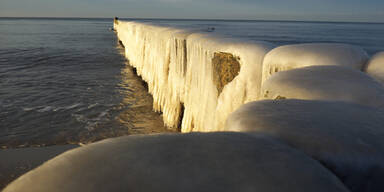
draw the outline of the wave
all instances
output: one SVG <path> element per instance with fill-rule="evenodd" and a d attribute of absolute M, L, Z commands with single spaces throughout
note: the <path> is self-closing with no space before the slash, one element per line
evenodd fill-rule
<path fill-rule="evenodd" d="M 23 111 L 36 111 L 41 113 L 46 112 L 58 111 L 63 110 L 68 110 L 76 108 L 83 105 L 83 103 L 77 103 L 70 105 L 66 106 L 62 106 L 58 107 L 54 106 L 43 106 L 29 107 L 25 107 L 24 106 Z"/>

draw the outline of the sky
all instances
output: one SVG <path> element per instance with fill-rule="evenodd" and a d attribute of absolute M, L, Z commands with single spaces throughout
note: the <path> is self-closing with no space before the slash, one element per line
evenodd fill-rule
<path fill-rule="evenodd" d="M 384 0 L 0 0 L 0 17 L 85 17 L 110 18 L 116 16 L 123 18 L 155 18 L 188 19 L 238 19 L 261 20 L 269 20 L 334 21 L 380 22 L 384 22 Z"/>

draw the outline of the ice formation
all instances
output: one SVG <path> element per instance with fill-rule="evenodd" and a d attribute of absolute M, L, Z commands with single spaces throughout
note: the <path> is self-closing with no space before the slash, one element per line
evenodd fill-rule
<path fill-rule="evenodd" d="M 263 65 L 263 82 L 271 75 L 277 72 L 282 71 L 309 66 L 320 65 L 335 65 L 342 66 L 351 67 L 358 70 L 362 70 L 368 58 L 367 54 L 364 50 L 359 47 L 354 46 L 345 44 L 325 43 L 309 43 L 307 44 L 303 44 L 287 45 L 278 47 L 269 52 L 265 57 Z"/>
<path fill-rule="evenodd" d="M 277 73 L 273 75 L 262 84 L 262 94 L 265 99 L 275 99 L 284 98 L 314 100 L 329 100 L 350 102 L 377 107 L 384 107 L 384 87 L 379 83 L 364 73 L 348 67 L 340 66 L 311 66 Z"/>
<path fill-rule="evenodd" d="M 246 102 L 255 100 L 259 98 L 261 83 L 262 62 L 265 55 L 274 45 L 264 42 L 251 42 L 221 37 L 213 36 L 207 33 L 198 32 L 134 22 L 128 22 L 118 21 L 115 26 L 119 39 L 125 47 L 126 56 L 132 66 L 136 68 L 138 73 L 148 84 L 149 91 L 154 97 L 154 110 L 163 112 L 164 123 L 170 127 L 177 127 L 182 117 L 181 129 L 183 132 L 198 131 L 210 131 L 222 129 L 227 116 L 233 111 Z M 219 91 L 213 80 L 214 69 L 212 61 L 217 53 L 228 53 L 238 60 L 241 66 L 239 74 Z"/>
<path fill-rule="evenodd" d="M 275 48 L 272 44 L 265 42 L 256 42 L 234 39 L 202 32 L 163 26 L 147 23 L 121 21 L 117 20 L 114 25 L 119 39 L 125 47 L 126 57 L 144 81 L 148 82 L 148 88 L 154 99 L 154 110 L 163 112 L 164 123 L 169 127 L 180 127 L 182 132 L 199 131 L 207 132 L 223 130 L 225 121 L 229 114 L 245 103 L 263 98 L 271 98 L 282 92 L 290 92 L 283 90 L 274 90 L 283 87 L 281 83 L 272 87 L 275 93 L 264 95 L 261 86 L 273 73 L 298 68 L 321 65 L 342 66 L 358 70 L 362 70 L 368 59 L 367 53 L 359 47 L 345 44 L 327 43 L 321 43 L 288 45 Z M 331 74 L 340 75 L 329 80 L 338 83 L 315 89 L 314 86 L 321 85 L 322 75 L 329 77 L 323 72 L 316 73 L 316 78 L 311 79 L 307 82 L 297 82 L 291 78 L 291 90 L 310 87 L 313 92 L 305 93 L 307 97 L 302 97 L 298 91 L 292 98 L 317 99 L 344 100 L 362 103 L 362 99 L 367 99 L 366 103 L 374 105 L 381 105 L 382 95 L 382 89 L 363 75 L 347 70 L 345 76 L 332 70 Z M 347 79 L 342 79 L 342 75 L 356 83 L 352 86 L 346 84 Z M 337 87 L 346 85 L 350 89 Z M 351 97 L 346 93 L 355 93 Z M 270 90 L 271 86 L 264 86 Z M 342 93 L 342 89 L 348 92 Z"/>
<path fill-rule="evenodd" d="M 379 52 L 373 56 L 367 65 L 366 70 L 367 73 L 378 81 L 382 84 L 384 84 L 384 52 Z"/>
<path fill-rule="evenodd" d="M 188 134 L 175 134 L 131 136 L 105 140 L 67 152 L 51 160 L 34 170 L 24 175 L 9 185 L 3 192 L 27 191 L 32 192 L 65 192 L 82 191 L 105 192 L 121 192 L 125 191 L 136 192 L 151 192 L 156 191 L 163 192 L 228 191 L 254 191 L 271 192 L 280 191 L 311 192 L 344 192 L 348 191 L 338 178 L 320 164 L 303 153 L 289 147 L 269 137 L 261 135 L 251 135 L 243 133 L 192 133 Z"/>
<path fill-rule="evenodd" d="M 358 192 L 379 191 L 383 191 L 384 187 L 382 180 L 384 176 L 384 111 L 378 109 L 360 105 L 335 101 L 331 102 L 323 101 L 291 100 L 266 100 L 246 104 L 230 115 L 226 123 L 226 131 L 239 131 L 254 132 L 260 134 L 266 134 L 284 142 L 293 147 L 306 153 L 316 159 L 338 176 L 346 185 L 350 190 Z"/>

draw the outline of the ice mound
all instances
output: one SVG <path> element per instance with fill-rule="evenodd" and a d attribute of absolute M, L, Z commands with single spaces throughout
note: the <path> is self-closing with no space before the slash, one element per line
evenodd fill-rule
<path fill-rule="evenodd" d="M 119 39 L 125 47 L 126 56 L 132 66 L 136 68 L 138 73 L 148 84 L 148 88 L 154 99 L 154 110 L 163 112 L 164 123 L 169 127 L 177 127 L 179 124 L 182 132 L 199 131 L 216 131 L 222 129 L 228 115 L 246 102 L 259 99 L 262 74 L 262 64 L 264 57 L 275 45 L 265 42 L 254 42 L 218 36 L 207 33 L 147 24 L 136 22 L 128 22 L 118 21 L 115 27 Z"/>
<path fill-rule="evenodd" d="M 308 67 L 300 68 L 274 74 L 266 81 L 262 84 L 262 94 L 265 99 L 280 99 L 287 98 L 313 100 L 331 100 L 351 102 L 370 106 L 379 107 L 384 105 L 384 87 L 373 79 L 364 73 L 351 68 L 340 66 L 312 66 Z"/>
<path fill-rule="evenodd" d="M 384 52 L 379 52 L 373 56 L 367 65 L 366 70 L 367 73 L 378 81 L 382 84 L 384 84 Z"/>
<path fill-rule="evenodd" d="M 241 40 L 227 39 L 204 34 L 198 34 L 196 33 L 189 36 L 187 40 L 188 46 L 188 56 L 186 79 L 184 101 L 185 110 L 182 127 L 182 132 L 197 131 L 216 131 L 221 130 L 228 115 L 247 101 L 258 100 L 261 86 L 261 81 L 262 61 L 267 52 L 273 48 L 273 45 L 265 42 L 245 42 Z M 217 70 L 215 63 L 216 56 L 222 54 L 229 54 L 237 59 L 240 65 L 240 70 L 234 78 L 221 89 L 215 83 L 215 74 L 221 74 Z M 208 130 L 207 127 L 213 127 Z"/>
<path fill-rule="evenodd" d="M 268 137 L 260 135 L 254 136 L 242 133 L 194 133 L 190 134 L 178 134 L 142 136 L 132 136 L 110 139 L 67 152 L 49 161 L 38 168 L 22 176 L 7 187 L 3 192 L 16 192 L 20 191 L 37 192 L 70 192 L 77 191 L 110 192 L 131 191 L 149 192 L 158 191 L 162 192 L 199 191 L 218 191 L 222 192 L 231 191 L 251 191 L 274 192 L 282 191 L 309 192 L 319 192 L 348 191 L 338 178 L 314 160 L 310 158 L 303 153 L 290 148 Z"/>
<path fill-rule="evenodd" d="M 358 47 L 350 45 L 345 44 L 325 43 L 311 43 L 309 44 L 303 44 L 287 45 L 278 47 L 269 52 L 265 57 L 263 65 L 263 82 L 271 75 L 277 72 L 289 70 L 291 69 L 317 65 L 333 65 L 350 67 L 358 70 L 362 70 L 365 64 L 368 59 L 367 53 L 362 49 Z"/>
<path fill-rule="evenodd" d="M 266 134 L 284 142 L 293 147 L 306 153 L 316 159 L 339 177 L 346 185 L 350 189 L 357 192 L 378 191 L 384 191 L 384 184 L 382 180 L 384 176 L 384 112 L 378 109 L 360 105 L 341 102 L 314 101 L 298 100 L 266 100 L 262 101 L 249 103 L 244 105 L 235 112 L 231 114 L 226 123 L 226 131 L 245 131 Z"/>

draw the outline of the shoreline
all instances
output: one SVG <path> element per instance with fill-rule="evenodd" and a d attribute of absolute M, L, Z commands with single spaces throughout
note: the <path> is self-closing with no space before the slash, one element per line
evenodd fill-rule
<path fill-rule="evenodd" d="M 128 130 L 128 134 L 122 133 L 118 133 L 114 135 L 102 135 L 89 136 L 89 138 L 78 136 L 80 137 L 68 140 L 64 138 L 60 138 L 61 140 L 50 141 L 50 140 L 39 142 L 30 142 L 26 141 L 25 143 L 20 142 L 6 143 L 7 142 L 0 143 L 0 150 L 11 150 L 33 148 L 42 148 L 58 146 L 73 145 L 85 145 L 107 139 L 130 135 L 145 134 L 157 133 L 180 132 L 175 129 L 170 129 L 164 126 L 163 127 L 162 113 L 152 111 L 153 96 L 148 93 L 148 85 L 137 73 L 135 68 L 127 64 L 122 69 L 122 71 L 129 80 L 133 81 L 132 85 L 134 85 L 136 90 L 133 94 L 132 98 L 137 98 L 134 104 L 125 110 L 121 111 L 116 117 L 119 122 L 125 125 Z"/>
<path fill-rule="evenodd" d="M 20 176 L 36 168 L 45 162 L 69 150 L 84 146 L 85 145 L 107 139 L 122 137 L 128 135 L 119 135 L 117 136 L 97 139 L 88 143 L 76 143 L 44 144 L 39 145 L 37 144 L 30 145 L 10 146 L 5 145 L 0 147 L 0 191 Z M 142 87 L 151 99 L 150 106 L 142 105 L 142 101 L 135 105 L 133 105 L 126 111 L 122 111 L 118 118 L 122 121 L 128 118 L 131 120 L 134 127 L 130 129 L 130 135 L 136 135 L 158 133 L 176 133 L 179 131 L 166 128 L 167 127 L 159 128 L 159 125 L 163 125 L 162 117 L 161 113 L 152 111 L 152 106 L 153 96 L 148 93 L 148 86 L 146 82 L 140 78 L 136 71 L 136 69 L 128 65 L 123 69 L 129 76 L 134 75 L 133 79 L 139 81 L 138 85 Z M 158 118 L 150 120 L 150 117 L 155 116 L 155 112 Z M 147 96 L 137 95 L 135 96 L 142 99 Z M 148 117 L 148 111 L 151 111 L 151 115 Z"/>

